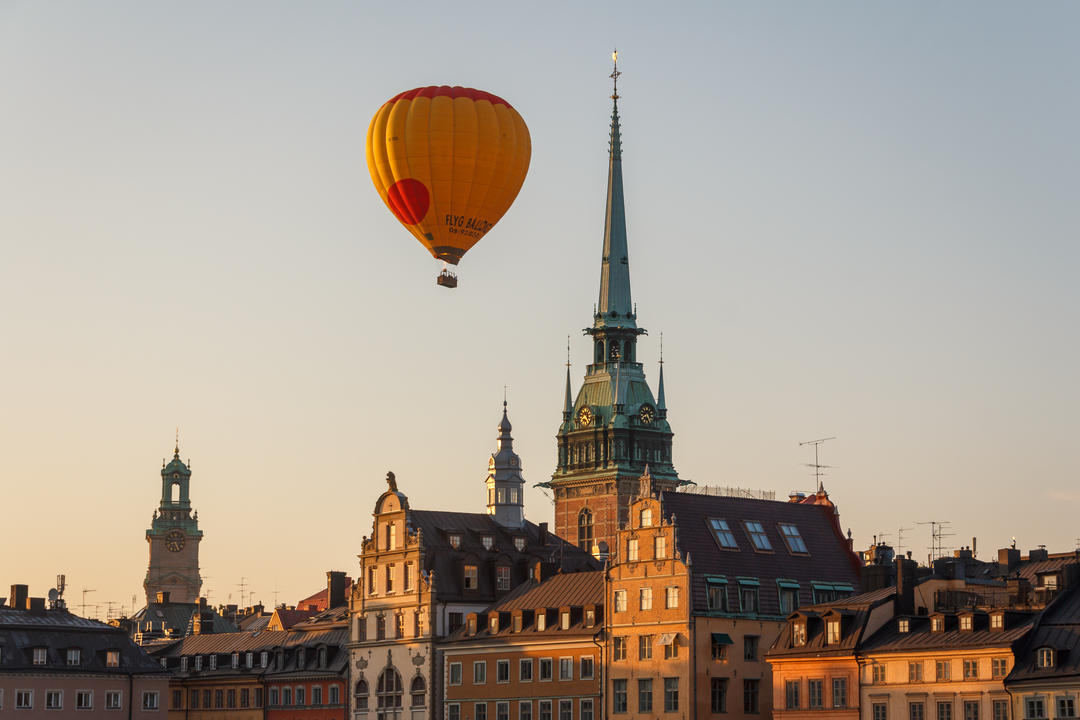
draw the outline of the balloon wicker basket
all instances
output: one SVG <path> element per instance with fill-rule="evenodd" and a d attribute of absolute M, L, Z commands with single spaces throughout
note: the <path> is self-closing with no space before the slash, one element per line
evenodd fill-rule
<path fill-rule="evenodd" d="M 446 269 L 443 269 L 439 274 L 437 278 L 437 284 L 444 287 L 451 288 L 456 288 L 458 284 L 457 276 Z"/>

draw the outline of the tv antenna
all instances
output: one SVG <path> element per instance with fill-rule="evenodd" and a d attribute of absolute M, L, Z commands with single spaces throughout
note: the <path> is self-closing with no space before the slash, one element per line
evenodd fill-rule
<path fill-rule="evenodd" d="M 953 532 L 949 532 L 951 521 L 930 521 L 915 523 L 918 525 L 929 525 L 931 530 L 931 544 L 928 548 L 931 552 L 931 561 L 938 558 L 942 557 L 948 548 L 943 543 L 944 538 L 955 536 Z"/>
<path fill-rule="evenodd" d="M 899 527 L 897 533 L 897 556 L 899 557 L 903 556 L 904 540 L 904 534 L 912 529 L 912 528 Z"/>
<path fill-rule="evenodd" d="M 242 576 L 239 584 L 238 582 L 238 586 L 240 594 L 240 602 L 241 606 L 245 606 L 244 596 L 245 598 L 245 588 L 248 587 L 246 581 L 246 577 Z"/>
<path fill-rule="evenodd" d="M 805 466 L 813 468 L 818 492 L 823 489 L 821 478 L 825 473 L 822 472 L 823 469 L 830 469 L 835 466 L 823 465 L 819 463 L 819 449 L 820 445 L 827 441 L 837 438 L 834 436 L 810 441 L 800 442 L 799 446 L 813 445 L 815 458 L 813 463 L 804 463 Z"/>
<path fill-rule="evenodd" d="M 81 612 L 81 616 L 85 618 L 86 616 L 86 609 L 87 605 L 86 600 L 86 594 L 97 591 L 94 589 L 88 589 L 84 587 L 81 592 L 82 593 Z"/>

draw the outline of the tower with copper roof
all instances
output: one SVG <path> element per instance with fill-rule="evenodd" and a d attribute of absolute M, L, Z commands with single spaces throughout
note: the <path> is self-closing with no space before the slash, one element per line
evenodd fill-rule
<path fill-rule="evenodd" d="M 672 463 L 672 432 L 668 423 L 661 366 L 659 402 L 653 395 L 637 352 L 637 338 L 647 331 L 637 325 L 636 308 L 632 301 L 622 173 L 622 150 L 617 91 L 617 54 L 613 54 L 613 108 L 610 127 L 609 162 L 599 295 L 591 326 L 583 331 L 592 339 L 591 359 L 582 385 L 574 397 L 568 366 L 562 422 L 557 435 L 558 449 L 557 467 L 548 486 L 554 493 L 556 533 L 590 552 L 600 542 L 610 546 L 621 523 L 626 521 L 629 503 L 639 488 L 638 480 L 648 467 L 656 492 L 676 487 L 680 482 Z"/>
<path fill-rule="evenodd" d="M 160 474 L 162 483 L 160 503 L 145 537 L 149 545 L 149 563 L 144 585 L 148 604 L 158 602 L 159 593 L 168 593 L 168 603 L 197 603 L 202 583 L 199 568 L 199 546 L 203 533 L 198 527 L 197 511 L 193 517 L 189 491 L 191 472 L 189 467 L 179 458 L 178 439 L 172 460 L 164 464 Z"/>
<path fill-rule="evenodd" d="M 511 431 L 512 427 L 507 415 L 507 404 L 504 399 L 502 418 L 498 426 L 498 435 L 496 451 L 489 459 L 486 483 L 488 496 L 487 511 L 500 525 L 509 528 L 521 528 L 525 521 L 523 506 L 523 493 L 524 485 L 520 457 L 514 452 Z"/>

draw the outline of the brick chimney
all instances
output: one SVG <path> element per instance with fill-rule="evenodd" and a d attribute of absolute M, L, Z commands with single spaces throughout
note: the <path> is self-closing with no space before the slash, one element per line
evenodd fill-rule
<path fill-rule="evenodd" d="M 10 587 L 10 594 L 9 605 L 13 608 L 20 609 L 24 609 L 26 604 L 26 600 L 28 596 L 28 586 L 24 584 L 12 584 Z"/>
<path fill-rule="evenodd" d="M 159 604 L 168 604 L 170 601 L 170 593 L 167 591 L 158 591 L 156 594 L 156 602 Z"/>
<path fill-rule="evenodd" d="M 328 601 L 327 609 L 344 606 L 346 603 L 345 586 L 345 572 L 341 571 L 327 571 Z"/>
<path fill-rule="evenodd" d="M 538 544 L 542 547 L 547 544 L 548 534 L 548 522 L 541 522 L 538 527 Z"/>
<path fill-rule="evenodd" d="M 900 555 L 896 560 L 896 592 L 895 611 L 897 615 L 915 615 L 914 589 L 916 582 L 916 576 L 917 563 Z"/>
<path fill-rule="evenodd" d="M 1019 549 L 1013 548 L 1003 548 L 998 550 L 998 564 L 1004 566 L 1003 570 L 1007 573 L 1012 572 L 1020 562 L 1021 554 Z"/>

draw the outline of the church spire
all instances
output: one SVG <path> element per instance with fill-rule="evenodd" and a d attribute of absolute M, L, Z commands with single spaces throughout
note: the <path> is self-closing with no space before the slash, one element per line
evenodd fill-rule
<path fill-rule="evenodd" d="M 596 326 L 636 327 L 631 296 L 621 159 L 621 136 L 619 123 L 617 82 L 621 73 L 617 68 L 617 52 L 613 52 L 614 69 L 611 75 L 613 82 L 613 108 L 611 122 L 609 153 L 609 173 L 607 190 L 604 238 L 599 300 L 595 322 Z"/>
<path fill-rule="evenodd" d="M 563 413 L 563 417 L 564 423 L 568 423 L 571 419 L 574 406 L 574 402 L 571 390 L 571 382 L 570 371 L 571 367 L 570 356 L 570 339 L 568 335 L 567 344 L 567 352 L 565 393 Z"/>
<path fill-rule="evenodd" d="M 663 335 L 661 332 L 660 341 L 660 347 L 659 370 L 657 400 L 657 408 L 658 416 L 662 419 L 666 417 L 666 401 L 664 383 L 664 375 L 663 368 L 664 364 L 663 355 Z"/>

